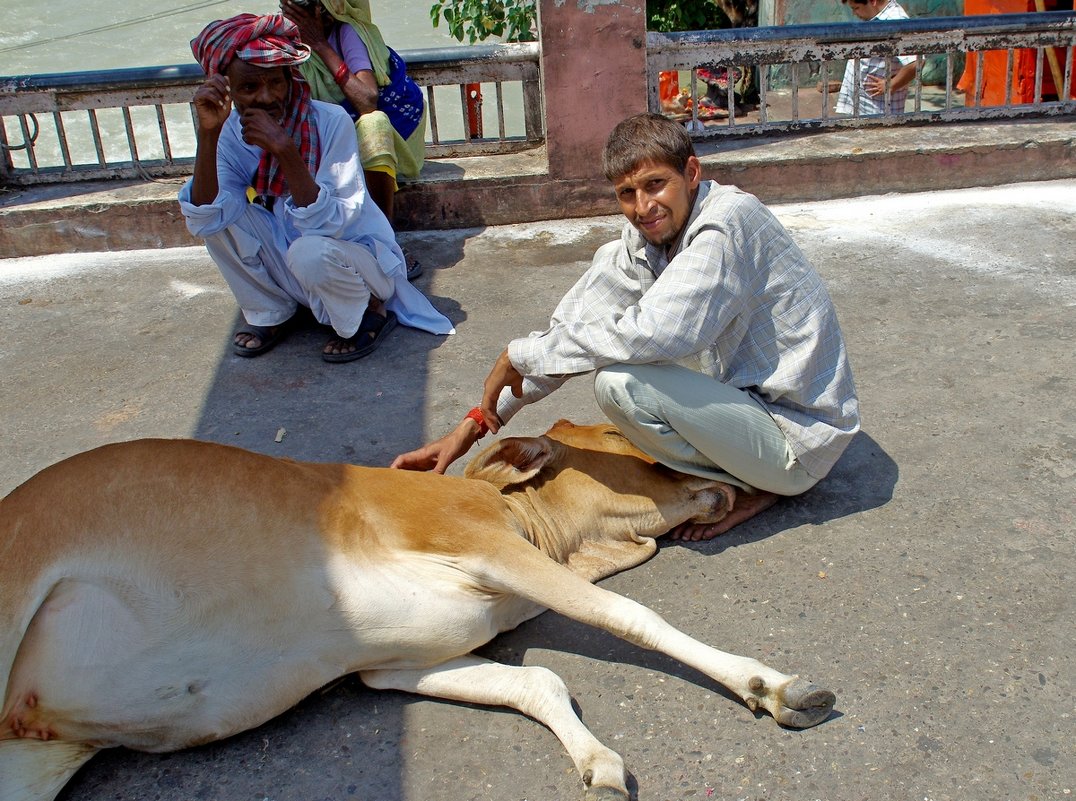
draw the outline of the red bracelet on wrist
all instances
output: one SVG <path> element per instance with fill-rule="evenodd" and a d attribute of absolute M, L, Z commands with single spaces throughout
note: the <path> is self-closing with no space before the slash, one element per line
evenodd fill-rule
<path fill-rule="evenodd" d="M 474 407 L 466 414 L 464 419 L 472 419 L 479 427 L 479 440 L 488 433 L 489 428 L 479 407 Z"/>
<path fill-rule="evenodd" d="M 336 83 L 339 87 L 343 88 L 351 74 L 350 70 L 346 62 L 342 62 L 335 72 L 333 76 Z"/>

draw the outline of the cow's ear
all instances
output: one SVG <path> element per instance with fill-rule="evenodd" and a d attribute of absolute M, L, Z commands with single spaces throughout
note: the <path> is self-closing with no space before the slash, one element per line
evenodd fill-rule
<path fill-rule="evenodd" d="M 553 456 L 552 442 L 547 437 L 529 438 L 512 437 L 499 441 L 481 452 L 469 463 L 465 471 L 465 477 L 487 481 L 502 489 L 507 486 L 525 482 L 537 475 Z"/>

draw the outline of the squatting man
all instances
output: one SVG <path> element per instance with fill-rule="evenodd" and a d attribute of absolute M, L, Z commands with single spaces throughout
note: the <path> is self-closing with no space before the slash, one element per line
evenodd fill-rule
<path fill-rule="evenodd" d="M 210 23 L 192 42 L 192 51 L 208 77 L 195 93 L 197 145 L 193 176 L 180 191 L 179 202 L 190 232 L 203 240 L 241 308 L 246 324 L 235 333 L 231 348 L 238 356 L 255 357 L 276 346 L 292 327 L 299 307 L 308 308 L 318 322 L 333 330 L 321 357 L 330 362 L 353 361 L 374 351 L 398 322 L 438 334 L 452 334 L 452 325 L 406 278 L 404 258 L 388 220 L 366 192 L 354 124 L 341 106 L 315 101 L 296 67 L 310 58 L 310 48 L 301 42 L 297 26 L 283 16 L 242 14 Z"/>
<path fill-rule="evenodd" d="M 859 428 L 858 400 L 835 308 L 819 275 L 775 216 L 758 199 L 736 188 L 702 180 L 702 168 L 684 127 L 659 115 L 640 114 L 617 124 L 603 149 L 603 167 L 627 221 L 620 239 L 598 249 L 588 270 L 560 301 L 546 330 L 511 341 L 486 378 L 482 400 L 450 434 L 395 458 L 392 467 L 443 472 L 488 431 L 498 432 L 522 406 L 540 400 L 576 375 L 593 372 L 597 405 L 636 447 L 673 470 L 726 482 L 736 488 L 732 511 L 716 524 L 683 524 L 669 533 L 673 539 L 707 540 L 769 508 L 779 497 L 801 494 L 825 477 Z"/>

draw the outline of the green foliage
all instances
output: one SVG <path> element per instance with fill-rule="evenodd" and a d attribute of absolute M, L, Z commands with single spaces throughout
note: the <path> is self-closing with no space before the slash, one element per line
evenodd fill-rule
<path fill-rule="evenodd" d="M 536 0 L 434 0 L 430 13 L 432 24 L 436 29 L 444 19 L 450 35 L 459 41 L 473 44 L 490 36 L 500 37 L 509 42 L 536 41 Z M 723 12 L 710 0 L 647 0 L 648 30 L 664 32 L 690 30 L 705 30 L 729 27 L 729 21 Z"/>
<path fill-rule="evenodd" d="M 731 27 L 728 18 L 716 5 L 708 0 L 647 0 L 647 28 L 652 31 L 663 32 L 717 29 Z"/>
<path fill-rule="evenodd" d="M 471 45 L 490 36 L 500 37 L 509 42 L 536 41 L 536 0 L 435 0 L 429 14 L 434 27 L 438 27 L 442 17 L 447 25 L 449 34 L 462 43 L 466 39 Z"/>

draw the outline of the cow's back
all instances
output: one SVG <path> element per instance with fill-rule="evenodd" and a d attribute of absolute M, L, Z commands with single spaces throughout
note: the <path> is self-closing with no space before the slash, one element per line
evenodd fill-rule
<path fill-rule="evenodd" d="M 179 570 L 185 561 L 170 559 L 173 554 L 212 546 L 218 557 L 237 549 L 247 553 L 276 533 L 272 529 L 258 534 L 247 529 L 253 520 L 267 525 L 270 512 L 281 527 L 312 523 L 312 509 L 339 484 L 347 466 L 310 464 L 270 457 L 233 447 L 191 440 L 146 439 L 103 446 L 71 457 L 41 471 L 0 501 L 0 549 L 7 549 L 8 572 L 27 577 L 58 560 L 108 551 L 133 559 L 148 552 Z"/>

